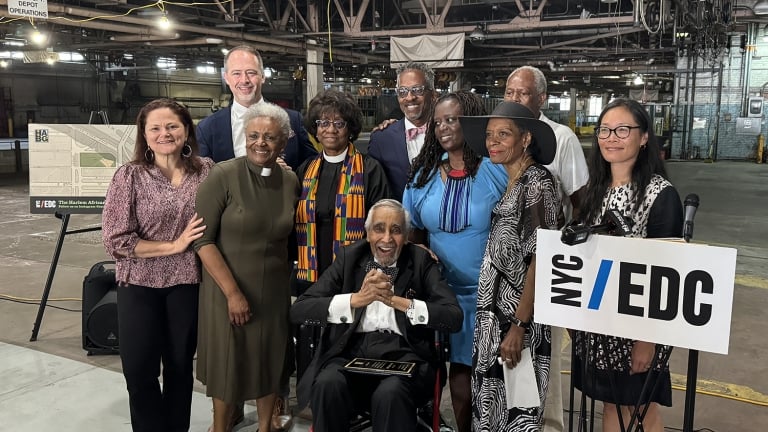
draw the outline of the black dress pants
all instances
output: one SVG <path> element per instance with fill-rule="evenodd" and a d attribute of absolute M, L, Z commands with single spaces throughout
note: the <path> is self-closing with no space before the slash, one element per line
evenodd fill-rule
<path fill-rule="evenodd" d="M 179 285 L 167 288 L 151 288 L 133 285 L 118 287 L 118 311 L 120 354 L 129 397 L 132 428 L 134 432 L 180 432 L 189 430 L 192 392 L 193 388 L 193 361 L 197 339 L 198 297 L 199 285 Z M 161 372 L 161 363 L 163 380 L 162 391 L 158 379 Z"/>
<path fill-rule="evenodd" d="M 341 432 L 350 430 L 350 421 L 359 413 L 370 410 L 373 432 L 415 432 L 417 424 L 417 407 L 421 406 L 430 398 L 435 376 L 434 368 L 411 352 L 407 342 L 401 335 L 373 332 L 357 335 L 352 338 L 344 356 L 334 358 L 327 362 L 317 375 L 312 389 L 311 402 L 314 432 Z M 355 357 L 379 358 L 389 360 L 418 361 L 416 371 L 412 377 L 394 375 L 386 376 L 361 374 L 345 371 L 342 366 Z"/>

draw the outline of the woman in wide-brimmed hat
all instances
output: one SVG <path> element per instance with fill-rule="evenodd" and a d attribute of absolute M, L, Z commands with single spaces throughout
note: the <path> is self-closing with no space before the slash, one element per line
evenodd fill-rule
<path fill-rule="evenodd" d="M 547 124 L 537 119 L 525 106 L 512 102 L 504 102 L 497 107 L 490 116 L 460 118 L 468 144 L 479 152 L 488 154 L 492 162 L 504 166 L 509 176 L 506 192 L 493 210 L 490 234 L 480 271 L 473 355 L 473 426 L 475 430 L 491 431 L 508 430 L 512 424 L 519 431 L 541 430 L 544 400 L 547 390 L 551 346 L 549 326 L 536 323 L 533 316 L 536 234 L 538 228 L 557 229 L 563 224 L 563 215 L 555 179 L 543 165 L 550 163 L 554 157 L 556 143 L 553 131 Z M 507 408 L 503 369 L 518 367 L 524 349 L 529 349 L 537 379 L 539 406 Z"/>

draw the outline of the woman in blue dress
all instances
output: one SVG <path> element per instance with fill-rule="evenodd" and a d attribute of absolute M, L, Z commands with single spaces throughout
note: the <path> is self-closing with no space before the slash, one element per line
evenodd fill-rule
<path fill-rule="evenodd" d="M 504 192 L 507 182 L 507 175 L 503 168 L 478 155 L 466 144 L 458 116 L 476 116 L 485 114 L 483 102 L 476 94 L 466 91 L 444 94 L 436 102 L 433 118 L 427 130 L 424 147 L 415 159 L 403 200 L 404 205 L 411 215 L 416 234 L 413 241 L 427 244 L 443 265 L 443 273 L 455 293 L 464 313 L 463 330 L 450 336 L 451 349 L 449 382 L 453 406 L 459 432 L 469 432 L 471 428 L 471 372 L 473 340 L 479 270 L 489 233 L 492 210 Z"/>

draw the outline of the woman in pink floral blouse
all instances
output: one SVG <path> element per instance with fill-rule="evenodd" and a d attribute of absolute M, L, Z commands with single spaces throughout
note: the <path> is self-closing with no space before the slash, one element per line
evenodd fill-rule
<path fill-rule="evenodd" d="M 197 187 L 208 174 L 213 164 L 213 160 L 197 157 L 198 147 L 191 117 L 186 108 L 170 99 L 157 99 L 144 106 L 137 117 L 136 141 L 133 160 L 120 167 L 114 175 L 106 196 L 102 223 L 104 247 L 116 262 L 120 348 L 122 366 L 128 389 L 133 431 L 185 431 L 189 430 L 193 375 L 193 358 L 196 348 L 200 269 L 190 244 L 202 235 L 205 226 L 194 210 Z M 158 382 L 162 364 L 163 390 Z"/>

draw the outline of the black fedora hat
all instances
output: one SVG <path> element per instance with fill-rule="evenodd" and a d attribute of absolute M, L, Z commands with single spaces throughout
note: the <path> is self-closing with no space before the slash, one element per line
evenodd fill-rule
<path fill-rule="evenodd" d="M 479 155 L 488 156 L 485 139 L 487 123 L 490 118 L 505 118 L 514 120 L 517 124 L 530 131 L 532 135 L 532 140 L 528 148 L 529 152 L 535 161 L 543 165 L 549 165 L 554 159 L 556 148 L 556 139 L 552 128 L 544 122 L 536 118 L 532 112 L 525 106 L 514 102 L 502 102 L 493 111 L 491 115 L 485 116 L 461 116 L 460 121 L 466 142 Z"/>

